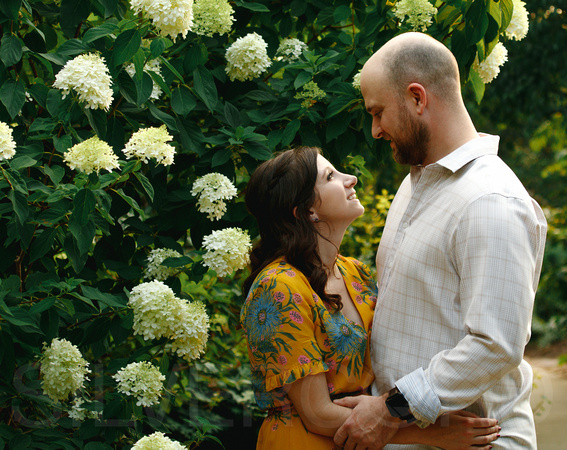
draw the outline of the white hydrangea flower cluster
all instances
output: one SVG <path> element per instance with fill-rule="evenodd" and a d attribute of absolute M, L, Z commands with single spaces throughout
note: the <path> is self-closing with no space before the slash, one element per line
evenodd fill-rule
<path fill-rule="evenodd" d="M 113 93 L 111 87 L 111 78 L 109 74 L 109 70 L 105 63 L 104 58 L 94 53 L 78 55 L 77 57 L 67 62 L 61 70 L 57 73 L 53 87 L 62 90 L 64 99 L 72 89 L 77 93 L 80 102 L 86 102 L 86 107 L 93 109 L 103 109 L 108 110 L 113 100 Z"/>
<path fill-rule="evenodd" d="M 145 72 L 152 72 L 156 74 L 162 78 L 160 61 L 157 59 L 150 60 L 144 65 L 143 70 Z M 152 91 L 149 98 L 152 100 L 158 100 L 161 96 L 163 92 L 159 85 L 152 79 L 153 85 Z M 135 64 L 131 63 L 125 66 L 126 71 L 133 79 L 136 74 Z"/>
<path fill-rule="evenodd" d="M 308 46 L 303 42 L 295 38 L 286 38 L 281 41 L 278 48 L 276 52 L 276 59 L 281 60 L 288 62 L 292 62 L 298 59 L 304 51 L 308 49 Z"/>
<path fill-rule="evenodd" d="M 162 36 L 170 36 L 175 41 L 179 33 L 185 38 L 193 23 L 193 0 L 130 0 L 132 10 L 136 13 L 142 12 L 150 18 L 159 31 Z"/>
<path fill-rule="evenodd" d="M 498 42 L 486 59 L 480 63 L 478 61 L 478 56 L 473 65 L 474 70 L 477 72 L 484 83 L 489 83 L 496 78 L 500 71 L 500 67 L 507 61 L 507 50 L 503 44 Z"/>
<path fill-rule="evenodd" d="M 247 232 L 237 227 L 214 231 L 203 239 L 203 247 L 207 250 L 203 257 L 203 261 L 206 266 L 216 271 L 217 275 L 222 276 L 228 275 L 236 270 L 244 268 L 249 262 L 249 253 L 252 247 L 251 241 Z"/>
<path fill-rule="evenodd" d="M 128 304 L 133 309 L 134 315 L 133 331 L 142 336 L 146 340 L 164 337 L 172 340 L 173 350 L 189 361 L 199 356 L 204 350 L 208 337 L 209 319 L 202 304 L 177 298 L 172 289 L 160 281 L 155 280 L 150 282 L 143 283 L 132 289 Z"/>
<path fill-rule="evenodd" d="M 296 93 L 294 97 L 296 99 L 302 99 L 302 105 L 304 108 L 308 108 L 314 105 L 318 100 L 322 100 L 327 95 L 313 80 L 304 84 L 299 92 Z"/>
<path fill-rule="evenodd" d="M 81 406 L 85 403 L 84 398 L 76 397 L 73 401 L 71 408 L 68 412 L 69 418 L 81 421 L 85 420 L 85 418 L 98 419 L 102 413 L 102 411 L 91 411 Z"/>
<path fill-rule="evenodd" d="M 128 305 L 133 309 L 134 313 L 133 329 L 135 334 L 142 335 L 145 340 L 154 339 L 158 339 L 162 337 L 169 337 L 173 332 L 175 325 L 175 320 L 171 312 L 177 305 L 177 299 L 172 289 L 160 281 L 154 280 L 155 281 L 146 282 L 134 287 L 130 293 Z"/>
<path fill-rule="evenodd" d="M 359 69 L 359 72 L 353 76 L 353 79 L 352 84 L 355 89 L 359 91 L 361 90 L 360 85 L 361 72 Z"/>
<path fill-rule="evenodd" d="M 12 134 L 13 130 L 9 125 L 5 123 L 0 121 L 0 161 L 4 160 L 8 160 L 12 158 L 15 154 L 16 143 L 13 139 Z"/>
<path fill-rule="evenodd" d="M 225 56 L 228 64 L 225 69 L 231 81 L 237 80 L 242 81 L 251 80 L 261 75 L 271 64 L 270 60 L 267 53 L 267 45 L 261 36 L 254 32 L 239 38 L 227 49 Z"/>
<path fill-rule="evenodd" d="M 230 32 L 234 19 L 233 15 L 234 11 L 232 7 L 227 0 L 196 0 L 193 8 L 194 18 L 194 26 L 193 31 L 197 34 L 212 37 L 215 32 L 222 35 Z"/>
<path fill-rule="evenodd" d="M 89 174 L 94 171 L 98 172 L 102 169 L 110 171 L 115 168 L 119 168 L 118 158 L 114 153 L 111 147 L 106 142 L 101 140 L 95 136 L 75 145 L 66 153 L 63 159 L 72 170 L 77 170 Z"/>
<path fill-rule="evenodd" d="M 208 338 L 209 318 L 206 312 L 204 304 L 199 302 L 184 302 L 184 307 L 178 308 L 175 312 L 175 316 L 178 323 L 173 335 L 172 349 L 180 356 L 189 361 L 199 358 L 200 355 L 205 352 L 205 346 Z"/>
<path fill-rule="evenodd" d="M 83 358 L 81 353 L 77 347 L 65 339 L 54 338 L 48 348 L 44 342 L 43 353 L 39 361 L 41 365 L 40 372 L 42 379 L 42 388 L 44 393 L 54 400 L 65 400 L 79 389 L 83 388 L 88 370 L 88 362 Z"/>
<path fill-rule="evenodd" d="M 132 450 L 186 450 L 187 448 L 178 442 L 167 437 L 164 433 L 160 432 L 154 432 L 153 434 L 144 437 L 137 441 L 132 448 Z"/>
<path fill-rule="evenodd" d="M 137 400 L 136 405 L 148 407 L 158 403 L 163 389 L 163 383 L 165 376 L 160 372 L 158 368 L 148 361 L 131 363 L 117 372 L 113 377 L 116 381 L 118 391 L 127 395 L 135 397 Z"/>
<path fill-rule="evenodd" d="M 511 20 L 505 32 L 507 37 L 510 39 L 521 40 L 526 37 L 529 27 L 529 22 L 528 15 L 529 15 L 524 2 L 520 0 L 513 0 L 513 12 Z"/>
<path fill-rule="evenodd" d="M 173 164 L 174 160 L 175 150 L 173 146 L 165 143 L 173 138 L 169 133 L 166 126 L 163 125 L 159 127 L 150 127 L 141 129 L 132 134 L 123 151 L 127 159 L 131 159 L 132 157 L 136 157 L 146 163 L 150 158 L 155 158 L 158 164 L 169 165 Z"/>
<path fill-rule="evenodd" d="M 191 192 L 192 196 L 198 196 L 197 206 L 199 211 L 203 213 L 207 213 L 207 218 L 212 221 L 221 219 L 226 211 L 226 204 L 223 200 L 229 200 L 233 198 L 237 195 L 237 190 L 230 180 L 224 175 L 214 172 L 205 175 L 197 179 L 194 183 Z"/>
<path fill-rule="evenodd" d="M 426 31 L 428 27 L 432 22 L 432 17 L 437 14 L 438 10 L 427 0 L 401 0 L 395 3 L 393 10 L 394 16 L 398 18 L 402 22 L 406 21 L 411 28 L 416 31 Z"/>
<path fill-rule="evenodd" d="M 148 263 L 145 270 L 144 278 L 162 281 L 166 280 L 168 277 L 176 275 L 178 271 L 178 269 L 174 267 L 170 267 L 162 266 L 161 263 L 166 259 L 170 257 L 182 257 L 183 255 L 172 249 L 162 248 L 151 249 L 148 259 Z"/>

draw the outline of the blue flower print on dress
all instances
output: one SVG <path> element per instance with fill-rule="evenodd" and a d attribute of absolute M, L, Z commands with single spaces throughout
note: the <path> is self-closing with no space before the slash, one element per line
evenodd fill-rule
<path fill-rule="evenodd" d="M 249 345 L 253 347 L 273 347 L 271 341 L 275 333 L 283 322 L 283 315 L 279 306 L 274 300 L 274 292 L 260 285 L 258 289 L 259 294 L 253 300 L 250 304 L 248 312 L 245 322 L 245 327 L 248 333 Z"/>

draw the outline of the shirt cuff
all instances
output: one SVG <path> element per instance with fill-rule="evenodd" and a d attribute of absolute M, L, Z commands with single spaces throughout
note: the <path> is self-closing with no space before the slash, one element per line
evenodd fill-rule
<path fill-rule="evenodd" d="M 408 402 L 410 409 L 416 419 L 416 423 L 421 429 L 435 422 L 441 409 L 441 403 L 438 397 L 433 390 L 427 379 L 423 368 L 419 368 L 398 380 L 395 384 Z"/>

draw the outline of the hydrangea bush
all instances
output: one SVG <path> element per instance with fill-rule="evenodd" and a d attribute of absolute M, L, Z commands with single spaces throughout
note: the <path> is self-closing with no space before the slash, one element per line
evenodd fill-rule
<path fill-rule="evenodd" d="M 292 2 L 204 0 L 1 0 L 0 5 L 0 327 L 0 393 L 0 448 L 160 448 L 194 447 L 205 439 L 238 439 L 244 448 L 255 445 L 254 403 L 242 331 L 236 327 L 242 298 L 239 288 L 257 230 L 243 203 L 246 183 L 257 165 L 279 151 L 298 144 L 322 147 L 335 166 L 366 173 L 365 163 L 372 164 L 381 191 L 396 174 L 395 166 L 379 155 L 380 145 L 370 136 L 370 119 L 361 100 L 357 74 L 368 57 L 392 35 L 418 27 L 445 43 L 457 56 L 463 80 L 481 101 L 485 66 L 501 69 L 502 59 L 491 62 L 498 49 L 526 36 L 524 3 L 516 0 L 435 2 L 368 0 L 358 2 L 309 0 Z M 387 191 L 377 197 L 388 203 Z"/>

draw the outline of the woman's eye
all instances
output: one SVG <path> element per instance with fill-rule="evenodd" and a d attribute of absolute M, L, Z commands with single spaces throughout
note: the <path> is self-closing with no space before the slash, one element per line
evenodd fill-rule
<path fill-rule="evenodd" d="M 333 177 L 333 173 L 335 173 L 331 171 L 327 176 L 327 181 L 330 181 Z"/>

